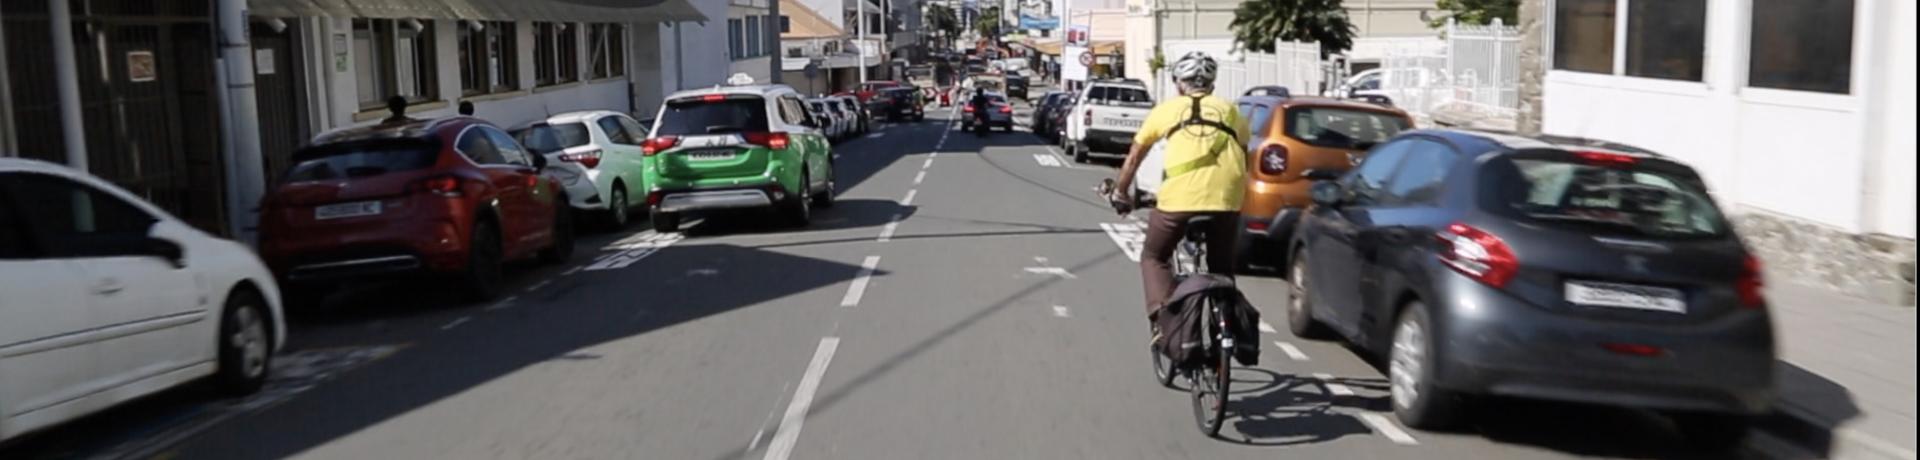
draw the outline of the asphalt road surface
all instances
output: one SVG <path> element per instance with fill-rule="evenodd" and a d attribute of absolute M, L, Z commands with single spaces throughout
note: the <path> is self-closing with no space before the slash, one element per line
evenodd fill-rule
<path fill-rule="evenodd" d="M 634 229 L 586 236 L 572 263 L 515 270 L 510 298 L 492 304 L 460 304 L 444 293 L 413 285 L 370 286 L 330 297 L 325 308 L 292 317 L 293 338 L 266 393 L 243 400 L 212 400 L 193 390 L 173 391 L 24 440 L 0 451 L 0 458 L 625 459 L 1460 459 L 1685 458 L 1673 428 L 1658 417 L 1635 411 L 1510 401 L 1493 402 L 1468 429 L 1449 433 L 1418 432 L 1398 426 L 1388 410 L 1381 370 L 1339 344 L 1295 339 L 1284 331 L 1285 284 L 1272 276 L 1243 276 L 1243 289 L 1269 321 L 1260 366 L 1236 369 L 1232 411 L 1221 440 L 1202 436 L 1194 426 L 1187 394 L 1162 388 L 1151 378 L 1136 256 L 1138 223 L 1112 214 L 1089 191 L 1114 164 L 1076 165 L 1024 130 L 981 137 L 954 130 L 944 108 L 921 123 L 899 124 L 838 146 L 838 207 L 818 212 L 808 229 L 780 228 L 759 214 L 715 216 L 695 223 L 681 236 Z"/>

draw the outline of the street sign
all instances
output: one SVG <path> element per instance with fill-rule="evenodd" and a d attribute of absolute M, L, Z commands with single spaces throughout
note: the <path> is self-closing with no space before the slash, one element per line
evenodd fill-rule
<path fill-rule="evenodd" d="M 1068 25 L 1060 66 L 1061 78 L 1067 81 L 1084 81 L 1088 79 L 1089 71 L 1093 62 L 1093 58 L 1090 47 L 1091 37 L 1090 26 L 1082 24 Z"/>
<path fill-rule="evenodd" d="M 1091 67 L 1094 63 L 1094 55 L 1090 52 L 1082 52 L 1078 57 L 1079 61 L 1082 66 L 1086 66 Z"/>

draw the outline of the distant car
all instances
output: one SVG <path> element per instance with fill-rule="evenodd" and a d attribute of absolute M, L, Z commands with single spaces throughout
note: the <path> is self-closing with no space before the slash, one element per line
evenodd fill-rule
<path fill-rule="evenodd" d="M 4 306 L 0 306 L 0 442 L 88 415 L 168 389 L 206 380 L 228 394 L 250 394 L 260 389 L 270 374 L 275 353 L 286 340 L 280 293 L 271 273 L 247 246 L 201 232 L 129 192 L 82 172 L 35 160 L 0 158 L 0 293 L 4 293 Z"/>
<path fill-rule="evenodd" d="M 570 258 L 574 244 L 573 220 L 564 186 L 540 173 L 547 164 L 545 157 L 531 154 L 509 134 L 475 117 L 455 117 L 332 131 L 316 137 L 309 146 L 296 151 L 279 187 L 268 194 L 262 205 L 260 253 L 294 300 L 315 301 L 324 289 L 350 279 L 388 278 L 401 274 L 424 274 L 456 281 L 458 292 L 472 300 L 490 300 L 505 288 L 502 269 L 507 262 L 536 257 L 554 264 Z"/>
<path fill-rule="evenodd" d="M 1028 98 L 1029 80 L 1027 77 L 1016 75 L 1007 75 L 1005 78 L 1005 92 L 1008 97 L 1024 100 Z"/>
<path fill-rule="evenodd" d="M 843 112 L 835 108 L 835 102 L 825 98 L 815 98 L 807 101 L 808 109 L 817 116 L 822 118 L 822 124 L 819 128 L 829 141 L 838 141 L 851 135 L 850 121 Z"/>
<path fill-rule="evenodd" d="M 1392 406 L 1400 421 L 1416 428 L 1446 427 L 1459 420 L 1465 396 L 1488 395 L 1635 407 L 1669 413 L 1689 441 L 1713 449 L 1738 445 L 1754 415 L 1765 413 L 1774 397 L 1775 345 L 1760 263 L 1744 246 L 1693 168 L 1633 147 L 1587 140 L 1545 137 L 1525 138 L 1461 131 L 1407 132 L 1375 148 L 1361 165 L 1344 176 L 1313 185 L 1314 206 L 1303 216 L 1294 245 L 1288 327 L 1301 336 L 1335 335 L 1386 357 Z"/>
<path fill-rule="evenodd" d="M 863 104 L 869 102 L 875 94 L 886 89 L 902 87 L 907 85 L 897 81 L 870 81 L 868 82 L 862 82 L 855 94 L 859 102 Z"/>
<path fill-rule="evenodd" d="M 1076 93 L 1068 93 L 1053 106 L 1047 115 L 1048 119 L 1048 132 L 1055 143 L 1064 151 L 1069 151 L 1072 141 L 1067 135 L 1068 120 L 1078 103 L 1080 96 Z"/>
<path fill-rule="evenodd" d="M 813 117 L 797 92 L 784 85 L 747 85 L 684 91 L 668 96 L 649 139 L 642 145 L 649 162 L 651 190 L 647 198 L 656 232 L 677 232 L 683 215 L 730 209 L 768 209 L 777 211 L 786 222 L 801 227 L 811 222 L 812 208 L 833 206 L 836 173 L 829 141 L 815 128 L 825 124 Z"/>
<path fill-rule="evenodd" d="M 891 88 L 878 92 L 868 105 L 869 111 L 873 116 L 895 122 L 906 121 L 923 121 L 925 116 L 920 92 L 913 88 Z"/>
<path fill-rule="evenodd" d="M 868 133 L 871 129 L 870 117 L 858 99 L 852 96 L 843 95 L 830 97 L 834 102 L 833 106 L 839 110 L 848 118 L 850 133 L 855 135 Z"/>
<path fill-rule="evenodd" d="M 609 111 L 588 111 L 560 114 L 513 130 L 514 137 L 533 154 L 545 155 L 549 164 L 542 174 L 557 180 L 566 188 L 571 208 L 578 210 L 600 213 L 607 224 L 614 229 L 625 228 L 631 221 L 630 211 L 636 206 L 633 197 L 643 197 L 647 189 L 641 143 L 648 136 L 647 128 L 627 115 Z"/>
<path fill-rule="evenodd" d="M 1058 91 L 1052 91 L 1042 96 L 1034 107 L 1029 125 L 1035 134 L 1049 140 L 1054 140 L 1056 134 L 1052 127 L 1053 118 L 1051 112 L 1059 106 L 1063 100 L 1067 100 L 1069 93 Z"/>
<path fill-rule="evenodd" d="M 984 118 L 988 128 L 997 128 L 1007 131 L 1012 131 L 1014 126 L 1012 107 L 1004 95 L 996 93 L 985 93 L 991 102 Z M 972 130 L 977 123 L 976 118 L 976 108 L 970 103 L 963 103 L 962 130 Z"/>

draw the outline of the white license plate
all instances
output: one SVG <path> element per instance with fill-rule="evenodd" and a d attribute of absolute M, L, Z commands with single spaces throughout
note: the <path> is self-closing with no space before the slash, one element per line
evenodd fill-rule
<path fill-rule="evenodd" d="M 695 151 L 686 154 L 689 159 L 705 161 L 718 160 L 727 160 L 735 158 L 737 154 L 731 151 Z"/>
<path fill-rule="evenodd" d="M 1115 119 L 1108 119 L 1107 124 L 1111 126 L 1126 128 L 1132 128 L 1136 129 L 1143 126 L 1143 120 Z"/>
<path fill-rule="evenodd" d="M 1570 281 L 1565 284 L 1565 297 L 1568 302 L 1578 305 L 1656 311 L 1684 314 L 1687 310 L 1683 292 L 1677 289 L 1612 283 L 1577 281 Z"/>
<path fill-rule="evenodd" d="M 382 212 L 381 201 L 366 201 L 364 202 L 344 203 L 320 206 L 315 208 L 315 220 L 321 220 L 377 215 Z"/>

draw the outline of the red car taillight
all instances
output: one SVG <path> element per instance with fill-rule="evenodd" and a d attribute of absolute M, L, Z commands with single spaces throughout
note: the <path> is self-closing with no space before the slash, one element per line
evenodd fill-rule
<path fill-rule="evenodd" d="M 1261 151 L 1259 169 L 1261 173 L 1269 175 L 1278 175 L 1287 171 L 1290 158 L 1288 149 L 1285 146 L 1277 144 L 1273 144 L 1264 147 Z"/>
<path fill-rule="evenodd" d="M 975 112 L 975 107 L 971 105 L 968 105 L 963 108 L 964 113 L 971 113 Z"/>
<path fill-rule="evenodd" d="M 1743 272 L 1736 286 L 1739 299 L 1742 307 L 1750 309 L 1760 309 L 1765 307 L 1763 263 L 1757 258 L 1750 255 L 1744 261 Z"/>
<path fill-rule="evenodd" d="M 1457 271 L 1484 284 L 1501 289 L 1516 275 L 1519 267 L 1517 257 L 1508 245 L 1497 236 L 1465 224 L 1455 223 L 1435 236 L 1442 244 L 1438 256 L 1440 261 Z"/>
<path fill-rule="evenodd" d="M 672 148 L 676 146 L 679 142 L 679 138 L 674 136 L 661 136 L 647 139 L 642 143 L 643 155 L 651 156 Z"/>
<path fill-rule="evenodd" d="M 1009 106 L 1003 106 L 1000 108 L 1000 112 L 1009 114 L 1013 112 L 1012 108 Z"/>
<path fill-rule="evenodd" d="M 587 168 L 591 169 L 597 167 L 601 160 L 602 152 L 598 150 L 592 150 L 578 153 L 561 154 L 558 158 L 562 161 L 578 163 Z"/>
<path fill-rule="evenodd" d="M 457 197 L 461 195 L 464 181 L 457 176 L 437 176 L 425 178 L 415 182 L 409 187 L 409 191 L 417 193 L 431 193 L 448 197 Z"/>
<path fill-rule="evenodd" d="M 1594 166 L 1618 168 L 1626 168 L 1634 166 L 1638 163 L 1638 158 L 1633 156 L 1623 154 L 1604 152 L 1575 152 L 1574 155 L 1582 161 Z"/>
<path fill-rule="evenodd" d="M 784 150 L 790 145 L 790 139 L 788 133 L 766 132 L 760 132 L 756 133 L 747 133 L 743 136 L 746 142 L 751 144 L 764 146 L 773 150 Z"/>
<path fill-rule="evenodd" d="M 1093 122 L 1093 116 L 1091 110 L 1089 110 L 1083 113 L 1083 126 L 1091 126 Z"/>

